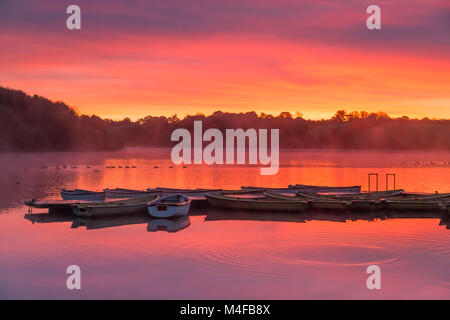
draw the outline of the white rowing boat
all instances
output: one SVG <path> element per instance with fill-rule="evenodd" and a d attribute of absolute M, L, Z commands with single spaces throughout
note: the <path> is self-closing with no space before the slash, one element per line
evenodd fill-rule
<path fill-rule="evenodd" d="M 148 204 L 147 208 L 150 215 L 157 218 L 168 218 L 176 216 L 184 216 L 188 214 L 190 208 L 191 200 L 187 197 L 181 194 L 170 195 L 164 196 L 154 200 Z"/>

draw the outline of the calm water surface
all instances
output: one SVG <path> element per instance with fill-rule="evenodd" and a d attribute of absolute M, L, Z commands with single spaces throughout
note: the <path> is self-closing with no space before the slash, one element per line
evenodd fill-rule
<path fill-rule="evenodd" d="M 98 189 L 119 187 L 140 189 L 159 186 L 186 188 L 205 187 L 234 189 L 244 185 L 285 186 L 291 183 L 330 185 L 361 185 L 367 190 L 368 173 L 380 173 L 379 188 L 385 189 L 385 173 L 396 173 L 397 186 L 408 191 L 450 192 L 450 153 L 390 152 L 338 152 L 324 151 L 310 152 L 284 151 L 280 153 L 281 168 L 276 176 L 261 176 L 258 167 L 232 166 L 194 166 L 170 168 L 170 149 L 130 149 L 120 152 L 21 154 L 0 154 L 0 298 L 121 298 L 176 299 L 253 298 L 281 299 L 344 298 L 397 298 L 450 299 L 450 232 L 447 221 L 438 214 L 433 215 L 409 213 L 395 214 L 372 213 L 346 214 L 331 212 L 295 214 L 265 214 L 223 211 L 206 208 L 192 208 L 190 218 L 190 225 L 176 232 L 148 232 L 153 222 L 146 214 L 102 219 L 83 219 L 61 214 L 50 214 L 34 209 L 31 217 L 22 201 L 27 198 L 57 199 L 61 188 L 77 188 Z M 371 264 L 380 264 L 382 275 L 382 290 L 368 290 L 366 286 L 366 267 Z M 80 266 L 82 275 L 82 289 L 69 291 L 66 287 L 66 267 L 73 264 Z M 177 222 L 158 221 L 176 230 Z M 186 221 L 178 221 L 178 225 L 187 226 Z M 118 168 L 133 165 L 137 168 Z"/>

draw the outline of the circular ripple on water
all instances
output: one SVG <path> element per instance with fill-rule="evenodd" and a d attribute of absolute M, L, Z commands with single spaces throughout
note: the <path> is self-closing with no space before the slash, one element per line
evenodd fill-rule
<path fill-rule="evenodd" d="M 390 263 L 399 259 L 396 253 L 380 246 L 376 246 L 357 244 L 333 243 L 307 244 L 295 245 L 296 246 L 284 245 L 281 241 L 276 247 L 272 247 L 271 251 L 273 258 L 286 263 L 305 265 L 318 265 L 341 266 L 361 266 L 375 264 L 381 264 Z"/>
<path fill-rule="evenodd" d="M 176 254 L 182 256 L 184 261 L 191 263 L 201 268 L 206 268 L 225 273 L 231 270 L 260 274 L 285 277 L 298 276 L 301 267 L 344 267 L 367 266 L 373 264 L 378 265 L 402 261 L 409 264 L 416 259 L 445 262 L 449 256 L 448 243 L 449 237 L 438 237 L 419 226 L 414 234 L 408 234 L 407 230 L 400 230 L 394 229 L 382 232 L 368 232 L 360 230 L 341 234 L 334 236 L 334 230 L 291 230 L 282 234 L 269 234 L 263 239 L 255 239 L 247 237 L 229 238 L 225 240 L 221 237 L 217 238 L 185 239 L 183 248 L 179 247 Z"/>
<path fill-rule="evenodd" d="M 195 243 L 189 243 L 189 247 L 197 248 L 190 253 L 185 255 L 184 259 L 202 268 L 209 268 L 218 271 L 226 271 L 233 269 L 266 275 L 287 277 L 294 274 L 292 268 L 300 265 L 307 266 L 356 266 L 391 263 L 398 259 L 394 252 L 375 246 L 332 243 L 308 244 L 300 244 L 296 241 L 271 239 L 269 244 L 261 241 L 228 241 L 219 243 L 204 241 L 195 241 Z"/>
<path fill-rule="evenodd" d="M 203 241 L 195 241 L 195 243 L 189 243 L 189 247 L 196 248 L 189 254 L 185 254 L 184 259 L 203 268 L 210 268 L 217 271 L 233 269 L 255 273 L 272 274 L 274 271 L 271 264 L 266 261 L 264 257 L 260 254 L 260 250 L 254 250 L 246 242 L 230 241 L 217 243 L 205 240 Z"/>

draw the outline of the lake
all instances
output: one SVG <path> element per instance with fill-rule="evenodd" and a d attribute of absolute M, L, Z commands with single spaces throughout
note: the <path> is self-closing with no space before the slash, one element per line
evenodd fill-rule
<path fill-rule="evenodd" d="M 322 185 L 361 185 L 363 190 L 368 190 L 368 173 L 379 173 L 379 190 L 386 189 L 386 174 L 396 174 L 396 187 L 415 192 L 450 192 L 450 152 L 346 151 L 280 151 L 280 170 L 275 176 L 262 176 L 258 167 L 206 165 L 171 166 L 170 149 L 130 148 L 122 151 L 104 152 L 21 153 L 0 154 L 0 299 L 77 299 L 81 298 L 132 299 L 444 299 L 450 299 L 450 237 L 449 222 L 438 214 L 396 213 L 388 216 L 375 212 L 350 213 L 334 212 L 309 212 L 294 214 L 231 212 L 208 208 L 192 208 L 188 223 L 181 222 L 182 229 L 177 231 L 177 221 L 157 222 L 176 232 L 148 231 L 153 222 L 146 214 L 106 218 L 75 218 L 69 214 L 47 214 L 45 210 L 33 209 L 31 217 L 23 203 L 24 199 L 58 199 L 60 188 L 79 188 L 96 190 L 119 187 L 137 189 L 155 187 L 239 189 L 242 185 L 281 187 L 296 183 Z M 66 267 L 77 264 L 81 269 L 81 290 L 67 290 L 66 285 Z M 381 270 L 381 290 L 369 290 L 366 285 L 368 265 L 379 265 Z M 375 188 L 375 177 L 371 177 L 371 188 Z M 393 189 L 393 179 L 389 179 L 388 187 Z"/>

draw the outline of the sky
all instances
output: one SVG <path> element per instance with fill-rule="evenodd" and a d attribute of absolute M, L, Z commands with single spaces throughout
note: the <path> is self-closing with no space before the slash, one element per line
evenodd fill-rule
<path fill-rule="evenodd" d="M 129 118 L 133 120 L 150 115 L 210 114 L 217 110 L 236 112 L 252 111 L 278 114 L 283 111 L 299 112 L 309 119 L 329 118 L 339 109 L 375 112 L 382 111 L 394 116 L 450 118 L 450 2 L 446 0 L 375 0 L 371 1 L 353 0 L 153 0 L 146 1 L 89 0 L 0 0 L 0 86 L 17 89 L 67 103 L 81 113 L 115 119 Z M 81 30 L 67 30 L 66 25 L 66 7 L 75 3 L 81 7 Z M 366 7 L 375 3 L 381 7 L 381 30 L 369 30 L 366 26 Z"/>

